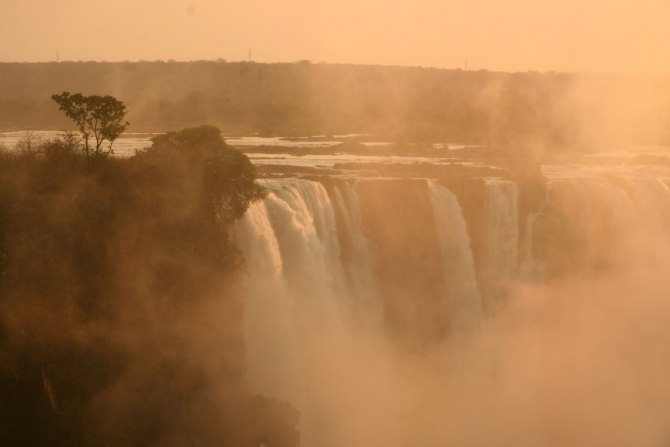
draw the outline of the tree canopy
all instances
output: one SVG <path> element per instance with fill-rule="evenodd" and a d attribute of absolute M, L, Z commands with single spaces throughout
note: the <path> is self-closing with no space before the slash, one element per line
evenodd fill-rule
<path fill-rule="evenodd" d="M 93 157 L 107 156 L 112 153 L 113 142 L 125 131 L 129 124 L 125 119 L 126 113 L 126 107 L 124 103 L 109 95 L 103 96 L 94 95 L 86 96 L 80 93 L 71 94 L 67 91 L 60 94 L 55 94 L 50 97 L 59 105 L 59 109 L 65 113 L 67 117 L 73 120 L 76 124 L 83 137 L 86 158 Z M 92 137 L 95 141 L 95 146 L 91 147 L 89 141 Z M 108 147 L 103 149 L 103 144 L 106 139 L 109 143 Z"/>
<path fill-rule="evenodd" d="M 244 259 L 230 236 L 229 225 L 263 190 L 253 182 L 253 168 L 244 155 L 226 145 L 217 128 L 205 126 L 159 136 L 152 147 L 129 158 L 108 157 L 90 165 L 80 149 L 66 140 L 47 141 L 35 150 L 0 154 L 0 418 L 0 446 L 163 446 L 167 445 L 254 446 L 264 443 L 278 447 L 298 446 L 297 412 L 286 404 L 248 393 L 245 376 L 243 319 L 244 295 L 238 285 Z"/>
<path fill-rule="evenodd" d="M 202 198 L 214 204 L 219 218 L 226 222 L 230 222 L 242 216 L 251 202 L 264 197 L 264 189 L 255 182 L 256 176 L 255 168 L 247 157 L 239 151 L 227 145 L 221 136 L 221 132 L 216 126 L 204 125 L 156 136 L 152 140 L 153 146 L 138 154 L 138 159 L 155 159 L 162 166 L 169 166 L 175 177 L 182 175 L 177 173 L 186 170 L 191 178 L 201 178 L 204 186 Z"/>

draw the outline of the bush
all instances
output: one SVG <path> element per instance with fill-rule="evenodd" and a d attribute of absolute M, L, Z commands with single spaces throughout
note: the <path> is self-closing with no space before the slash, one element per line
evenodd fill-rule
<path fill-rule="evenodd" d="M 102 159 L 89 164 L 75 143 L 61 140 L 43 143 L 36 152 L 0 155 L 0 394 L 0 445 L 259 445 L 296 445 L 296 413 L 288 407 L 247 393 L 243 363 L 242 300 L 235 286 L 243 259 L 228 237 L 228 225 L 243 214 L 250 202 L 263 196 L 263 191 L 254 181 L 254 168 L 243 155 L 225 145 L 217 128 L 201 127 L 157 137 L 152 147 L 128 159 Z"/>

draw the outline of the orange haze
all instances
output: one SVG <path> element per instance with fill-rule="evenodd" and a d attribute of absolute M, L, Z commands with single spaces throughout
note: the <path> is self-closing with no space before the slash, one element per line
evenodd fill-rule
<path fill-rule="evenodd" d="M 252 60 L 266 62 L 308 59 L 315 61 L 453 67 L 463 67 L 467 58 L 469 68 L 511 71 L 540 70 L 651 73 L 670 72 L 667 44 L 670 40 L 670 3 L 666 0 L 393 0 L 169 0 L 59 0 L 0 0 L 0 61 L 54 61 L 58 51 L 61 60 L 247 59 L 250 48 Z"/>

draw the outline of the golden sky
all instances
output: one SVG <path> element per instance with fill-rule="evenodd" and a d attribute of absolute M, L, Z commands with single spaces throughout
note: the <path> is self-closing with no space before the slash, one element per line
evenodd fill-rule
<path fill-rule="evenodd" d="M 186 60 L 223 58 L 229 60 L 246 59 L 251 48 L 253 60 L 264 62 L 299 60 L 448 67 L 462 67 L 467 59 L 470 68 L 512 71 L 540 70 L 608 72 L 670 72 L 670 0 L 283 0 L 0 0 L 0 61 L 54 61 L 59 50 L 61 60 L 144 60 L 167 59 Z"/>

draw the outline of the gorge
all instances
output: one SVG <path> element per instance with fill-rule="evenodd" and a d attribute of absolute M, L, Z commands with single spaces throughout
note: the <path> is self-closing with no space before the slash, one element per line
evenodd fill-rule
<path fill-rule="evenodd" d="M 598 333 L 597 341 L 629 324 L 628 311 L 637 317 L 667 305 L 662 298 L 667 289 L 661 267 L 667 261 L 670 230 L 670 178 L 664 166 L 607 167 L 581 165 L 546 166 L 535 177 L 483 176 L 465 166 L 463 175 L 424 178 L 351 173 L 307 174 L 268 173 L 260 182 L 269 192 L 265 201 L 254 203 L 232 232 L 247 261 L 246 347 L 247 373 L 252 390 L 291 403 L 301 412 L 302 445 L 408 445 L 409 439 L 424 441 L 426 446 L 450 440 L 459 445 L 491 445 L 492 439 L 514 440 L 522 430 L 508 421 L 510 410 L 527 423 L 540 418 L 538 433 L 526 434 L 528 445 L 553 445 L 547 439 L 572 439 L 574 445 L 585 445 L 590 436 L 601 436 L 601 422 L 612 409 L 610 400 L 596 401 L 594 414 L 562 414 L 547 399 L 566 407 L 600 392 L 599 376 L 613 374 L 626 392 L 641 386 L 660 385 L 643 370 L 612 369 L 630 346 L 590 346 L 589 339 L 575 344 L 574 337 L 582 331 Z M 639 333 L 631 333 L 628 340 L 636 356 L 653 354 L 654 371 L 667 365 L 668 355 L 660 345 L 640 345 Z M 575 380 L 573 368 L 584 368 L 581 395 L 546 394 L 546 389 L 561 389 Z M 650 408 L 639 402 L 616 415 L 632 423 Z M 475 386 L 488 397 L 459 408 Z M 615 445 L 626 445 L 616 428 L 607 438 Z M 519 396 L 508 395 L 512 369 Z M 488 415 L 492 401 L 503 414 Z M 542 404 L 550 408 L 541 415 L 531 413 Z M 649 417 L 644 423 L 666 433 Z M 545 370 L 552 358 L 561 368 Z M 637 296 L 626 295 L 631 284 L 636 286 Z M 590 426 L 573 439 L 581 423 Z M 591 322 L 583 328 L 585 315 L 591 315 Z M 533 346 L 520 355 L 519 346 Z M 530 390 L 518 382 L 527 379 Z"/>

